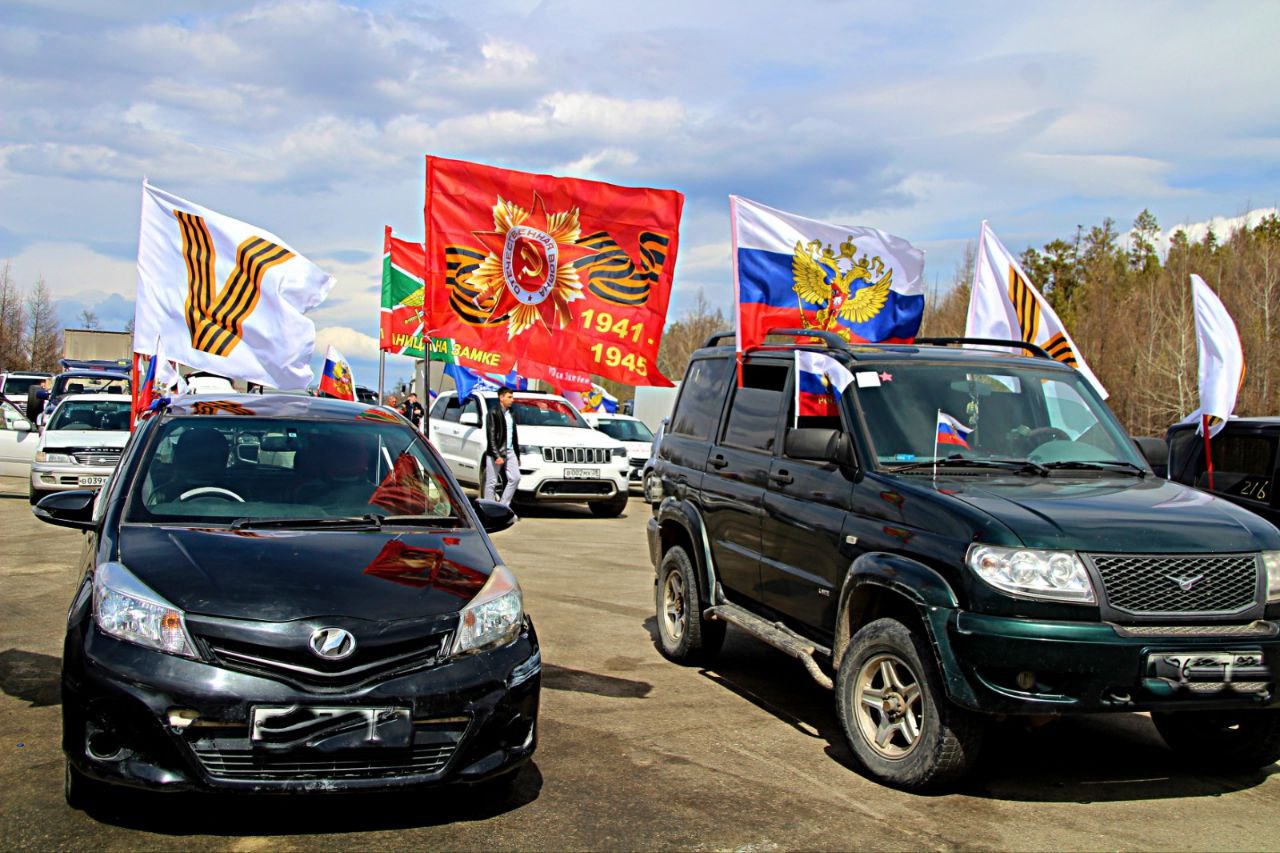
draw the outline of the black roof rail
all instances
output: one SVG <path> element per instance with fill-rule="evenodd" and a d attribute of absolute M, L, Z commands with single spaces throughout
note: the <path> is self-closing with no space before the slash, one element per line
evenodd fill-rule
<path fill-rule="evenodd" d="M 935 338 L 917 338 L 913 343 L 921 345 L 933 345 L 968 344 L 1020 348 L 1026 350 L 1036 357 L 1054 360 L 1040 345 L 1019 340 L 986 338 L 956 337 L 937 337 Z"/>
<path fill-rule="evenodd" d="M 782 336 L 815 338 L 823 342 L 829 348 L 849 351 L 847 343 L 835 332 L 822 330 L 806 329 L 775 328 L 770 330 L 765 334 Z M 714 333 L 708 337 L 703 348 L 718 346 L 722 339 L 736 337 L 736 331 Z"/>

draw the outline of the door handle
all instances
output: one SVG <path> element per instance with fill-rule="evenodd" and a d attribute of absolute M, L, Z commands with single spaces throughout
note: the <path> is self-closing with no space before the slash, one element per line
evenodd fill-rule
<path fill-rule="evenodd" d="M 782 485 L 790 484 L 794 482 L 794 477 L 784 470 L 770 473 L 769 478 L 771 481 Z"/>
<path fill-rule="evenodd" d="M 710 459 L 708 463 L 712 468 L 721 469 L 728 465 L 728 462 L 723 455 L 717 454 Z"/>

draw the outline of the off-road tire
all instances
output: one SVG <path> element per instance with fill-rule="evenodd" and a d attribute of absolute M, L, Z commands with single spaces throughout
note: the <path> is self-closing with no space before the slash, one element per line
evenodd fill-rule
<path fill-rule="evenodd" d="M 622 492 L 606 501 L 594 501 L 588 504 L 590 511 L 594 516 L 602 518 L 615 518 L 620 516 L 627 507 L 629 496 L 626 492 Z"/>
<path fill-rule="evenodd" d="M 852 638 L 837 673 L 835 686 L 838 714 L 851 750 L 869 774 L 883 783 L 906 790 L 938 789 L 954 782 L 968 772 L 980 752 L 986 726 L 982 718 L 949 702 L 928 639 L 894 619 L 882 618 L 865 625 Z M 918 687 L 918 710 L 911 718 L 920 720 L 914 742 L 900 757 L 888 757 L 868 740 L 862 725 L 890 719 L 883 707 L 861 719 L 857 717 L 856 696 L 859 678 L 878 671 L 877 662 L 889 661 L 900 670 L 903 681 L 912 680 Z"/>
<path fill-rule="evenodd" d="M 692 561 L 683 548 L 676 545 L 665 552 L 660 566 L 655 587 L 655 606 L 659 649 L 664 656 L 677 663 L 696 665 L 709 663 L 717 656 L 723 644 L 726 626 L 722 621 L 703 619 L 702 613 L 706 606 L 700 595 Z M 668 591 L 676 593 L 682 601 L 675 609 L 679 613 L 672 617 Z M 678 637 L 669 622 L 679 625 Z"/>
<path fill-rule="evenodd" d="M 1161 736 L 1178 757 L 1199 768 L 1227 772 L 1247 772 L 1268 766 L 1280 759 L 1280 709 L 1245 709 L 1229 711 L 1199 711 L 1152 713 L 1152 720 Z"/>

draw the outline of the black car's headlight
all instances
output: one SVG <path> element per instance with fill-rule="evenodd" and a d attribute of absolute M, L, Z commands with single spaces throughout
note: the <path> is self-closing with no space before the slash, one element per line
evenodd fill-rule
<path fill-rule="evenodd" d="M 969 568 L 986 583 L 1003 592 L 1019 596 L 1057 601 L 1089 604 L 1097 603 L 1092 581 L 1080 557 L 1073 551 L 1056 551 L 975 544 L 969 547 L 966 559 Z"/>
<path fill-rule="evenodd" d="M 167 653 L 195 658 L 194 646 L 187 632 L 184 613 L 150 589 L 118 562 L 108 562 L 97 567 L 94 580 L 94 618 L 99 629 L 110 636 Z"/>
<path fill-rule="evenodd" d="M 478 651 L 506 644 L 516 639 L 520 632 L 523 620 L 522 592 L 514 575 L 505 566 L 497 565 L 479 592 L 459 613 L 459 623 L 452 649 L 454 655 Z"/>

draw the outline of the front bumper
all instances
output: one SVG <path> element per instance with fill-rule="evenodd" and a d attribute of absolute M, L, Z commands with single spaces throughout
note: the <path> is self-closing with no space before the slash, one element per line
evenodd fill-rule
<path fill-rule="evenodd" d="M 521 461 L 521 477 L 517 485 L 516 495 L 525 501 L 548 502 L 585 502 L 610 500 L 620 494 L 628 494 L 629 490 L 627 459 L 621 457 L 612 459 L 608 463 L 573 465 L 547 462 L 538 459 L 529 465 L 530 457 L 526 455 Z M 586 469 L 596 471 L 598 476 L 591 478 L 568 477 L 570 469 Z"/>
<path fill-rule="evenodd" d="M 49 492 L 85 488 L 102 488 L 115 470 L 115 466 L 99 466 L 64 463 L 33 463 L 30 477 L 32 489 L 38 492 Z M 82 483 L 85 478 L 94 481 L 99 480 L 103 482 Z"/>
<path fill-rule="evenodd" d="M 422 784 L 481 781 L 517 768 L 534 754 L 542 661 L 534 627 L 528 621 L 519 639 L 505 647 L 445 661 L 434 666 L 344 691 L 310 691 L 273 679 L 156 652 L 100 634 L 96 628 L 70 636 L 63 656 L 63 749 L 74 766 L 92 778 L 111 783 L 165 790 L 195 789 L 252 792 L 338 791 L 394 788 Z M 258 705 L 279 706 L 409 708 L 412 724 L 412 746 L 407 749 L 358 749 L 323 753 L 310 749 L 271 754 L 249 741 L 251 710 Z M 195 712 L 199 718 L 183 728 L 172 725 L 171 714 L 180 708 Z"/>
<path fill-rule="evenodd" d="M 1060 714 L 1082 712 L 1259 708 L 1280 706 L 1276 688 L 1280 683 L 1280 624 L 1261 622 L 1226 635 L 1205 633 L 1223 626 L 1203 626 L 1157 629 L 1089 622 L 1038 621 L 935 608 L 927 613 L 951 698 L 959 704 L 981 712 L 1004 714 Z M 1233 661 L 1236 669 L 1221 665 L 1222 660 Z"/>

